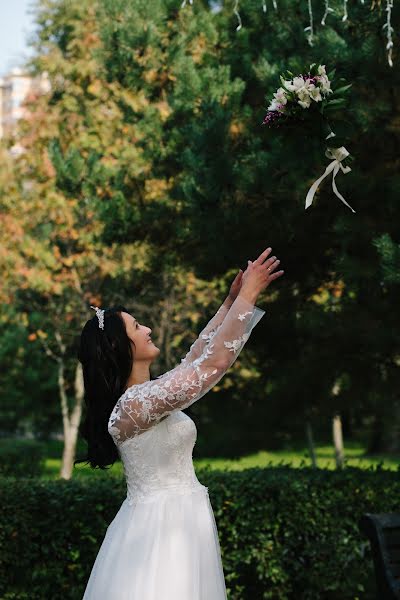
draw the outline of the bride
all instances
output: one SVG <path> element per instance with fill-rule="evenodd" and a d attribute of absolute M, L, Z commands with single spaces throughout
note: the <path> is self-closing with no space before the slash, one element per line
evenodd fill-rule
<path fill-rule="evenodd" d="M 82 331 L 78 356 L 83 368 L 85 391 L 86 415 L 81 432 L 88 444 L 87 462 L 93 467 L 105 468 L 121 457 L 127 486 L 127 495 L 107 530 L 90 574 L 82 600 L 227 600 L 217 528 L 207 488 L 198 481 L 193 466 L 192 455 L 197 433 L 195 423 L 182 411 L 201 398 L 219 381 L 236 359 L 254 327 L 265 313 L 255 305 L 261 292 L 285 272 L 276 270 L 280 262 L 268 248 L 253 262 L 249 261 L 245 272 L 239 271 L 224 302 L 177 367 L 153 380 L 150 379 L 150 365 L 160 352 L 151 339 L 151 330 L 120 306 L 104 310 L 93 306 L 97 314 L 86 323 Z"/>

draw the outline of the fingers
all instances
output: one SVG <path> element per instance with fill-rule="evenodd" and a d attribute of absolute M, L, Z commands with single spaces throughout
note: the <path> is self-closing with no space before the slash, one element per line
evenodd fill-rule
<path fill-rule="evenodd" d="M 254 267 L 259 267 L 255 270 L 259 270 L 263 272 L 267 278 L 267 284 L 280 277 L 284 274 L 284 270 L 276 271 L 281 262 L 275 255 L 268 258 L 272 251 L 271 247 L 266 248 L 254 262 L 248 261 L 248 269 Z"/>
<path fill-rule="evenodd" d="M 272 281 L 280 277 L 284 274 L 284 270 L 281 270 L 271 274 L 269 277 L 269 281 Z"/>
<path fill-rule="evenodd" d="M 235 278 L 235 281 L 239 281 L 242 277 L 243 276 L 243 272 L 242 269 L 240 269 Z"/>
<path fill-rule="evenodd" d="M 255 265 L 258 264 L 262 264 L 272 250 L 273 249 L 269 247 L 261 253 L 259 257 L 255 260 L 253 264 Z"/>
<path fill-rule="evenodd" d="M 271 273 L 273 271 L 279 266 L 280 262 L 280 260 L 276 260 L 276 257 L 272 257 L 272 258 L 267 261 L 266 260 L 265 266 L 267 266 L 267 271 Z"/>

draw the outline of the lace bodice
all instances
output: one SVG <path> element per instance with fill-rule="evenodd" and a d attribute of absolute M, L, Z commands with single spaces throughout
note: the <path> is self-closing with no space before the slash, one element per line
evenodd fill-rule
<path fill-rule="evenodd" d="M 173 493 L 186 493 L 204 486 L 198 480 L 195 473 L 192 459 L 192 455 L 197 436 L 197 431 L 193 420 L 181 411 L 177 410 L 166 418 L 141 435 L 127 440 L 118 446 L 123 464 L 124 472 L 127 484 L 127 500 L 130 505 L 137 501 L 144 502 L 153 501 L 155 496 L 173 491 Z"/>
<path fill-rule="evenodd" d="M 118 400 L 109 418 L 108 429 L 120 453 L 128 486 L 128 499 L 131 503 L 135 497 L 147 498 L 151 492 L 172 488 L 182 490 L 199 486 L 193 467 L 192 453 L 197 433 L 194 422 L 181 411 L 199 399 L 219 381 L 235 360 L 249 337 L 252 330 L 265 313 L 239 295 L 230 308 L 222 305 L 191 347 L 188 353 L 176 367 L 155 379 L 129 387 Z"/>

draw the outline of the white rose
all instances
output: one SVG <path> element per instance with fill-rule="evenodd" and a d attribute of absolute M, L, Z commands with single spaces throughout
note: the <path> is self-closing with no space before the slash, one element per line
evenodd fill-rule
<path fill-rule="evenodd" d="M 331 86 L 331 84 L 327 76 L 322 75 L 320 78 L 320 83 L 321 87 L 324 92 L 332 93 Z"/>
<path fill-rule="evenodd" d="M 302 77 L 295 77 L 293 80 L 294 91 L 298 92 L 297 91 L 304 87 L 305 83 L 306 83 Z"/>
<path fill-rule="evenodd" d="M 308 94 L 315 86 L 309 79 L 304 82 L 304 89 L 307 90 Z"/>
<path fill-rule="evenodd" d="M 280 87 L 274 95 L 274 97 L 278 103 L 282 104 L 286 104 L 287 103 L 287 99 L 286 94 L 284 88 Z"/>
<path fill-rule="evenodd" d="M 298 102 L 304 109 L 309 108 L 309 107 L 311 103 L 311 99 L 309 97 L 308 100 L 303 101 L 299 100 Z"/>
<path fill-rule="evenodd" d="M 307 101 L 309 98 L 310 97 L 308 89 L 307 90 L 304 86 L 303 88 L 299 89 L 296 93 L 300 101 Z"/>
<path fill-rule="evenodd" d="M 319 88 L 312 84 L 309 89 L 309 94 L 312 99 L 317 102 L 320 101 L 322 101 L 322 97 Z"/>
<path fill-rule="evenodd" d="M 289 89 L 289 92 L 294 92 L 294 86 L 291 80 L 289 79 L 285 79 L 287 80 L 284 80 L 283 84 L 288 91 Z"/>
<path fill-rule="evenodd" d="M 318 69 L 318 73 L 319 75 L 323 75 L 326 76 L 326 70 L 325 65 L 319 65 Z"/>
<path fill-rule="evenodd" d="M 273 99 L 268 108 L 269 111 L 274 111 L 278 110 L 278 106 L 280 103 L 275 99 Z"/>
<path fill-rule="evenodd" d="M 287 90 L 292 91 L 296 90 L 295 89 L 295 86 L 293 84 L 291 80 L 284 80 L 283 84 Z"/>
<path fill-rule="evenodd" d="M 296 94 L 299 100 L 303 101 L 307 101 L 308 100 L 310 96 L 310 92 L 315 86 L 308 81 L 309 80 L 305 81 L 303 79 L 303 86 L 298 88 L 296 91 Z"/>

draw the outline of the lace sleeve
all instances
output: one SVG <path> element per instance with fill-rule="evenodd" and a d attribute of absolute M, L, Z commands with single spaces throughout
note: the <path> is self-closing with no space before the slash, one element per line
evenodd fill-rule
<path fill-rule="evenodd" d="M 214 336 L 230 309 L 223 303 L 212 318 L 206 325 L 190 348 L 188 352 L 181 362 L 182 365 L 186 365 L 201 356 L 205 348 Z"/>
<path fill-rule="evenodd" d="M 185 362 L 174 369 L 156 379 L 132 386 L 125 391 L 116 404 L 109 419 L 108 430 L 118 444 L 145 431 L 176 410 L 181 410 L 188 407 L 207 393 L 222 377 L 236 359 L 249 337 L 252 330 L 265 313 L 239 295 L 232 305 L 227 314 L 202 352 L 198 357 Z"/>

